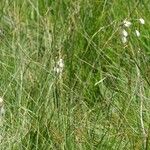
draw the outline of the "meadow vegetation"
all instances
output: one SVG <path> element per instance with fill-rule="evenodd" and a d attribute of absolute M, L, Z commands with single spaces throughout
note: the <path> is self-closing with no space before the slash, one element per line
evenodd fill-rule
<path fill-rule="evenodd" d="M 1 0 L 0 5 L 0 97 L 4 102 L 5 115 L 1 115 L 0 132 L 0 149 L 5 150 L 103 150 L 150 150 L 150 47 L 150 0 L 60 0 L 56 1 L 52 0 Z M 123 24 L 127 21 L 128 25 Z"/>

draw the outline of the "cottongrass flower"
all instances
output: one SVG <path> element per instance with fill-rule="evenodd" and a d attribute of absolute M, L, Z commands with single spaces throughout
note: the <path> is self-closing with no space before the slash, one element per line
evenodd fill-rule
<path fill-rule="evenodd" d="M 139 20 L 141 24 L 145 24 L 145 20 L 142 18 L 139 19 Z"/>
<path fill-rule="evenodd" d="M 3 116 L 5 112 L 4 107 L 4 103 L 3 105 L 4 101 L 3 103 L 3 99 L 4 98 L 0 97 L 0 129 L 3 125 Z M 0 137 L 1 138 L 1 134 Z M 0 140 L 1 143 L 1 139 Z"/>
<path fill-rule="evenodd" d="M 3 126 L 3 116 L 5 112 L 5 110 L 4 110 L 4 102 L 2 97 L 0 97 L 0 129 L 2 129 Z M 0 132 L 0 144 L 2 141 L 3 140 L 2 132 Z M 1 130 L 2 131 L 2 130 Z"/>
<path fill-rule="evenodd" d="M 123 36 L 122 37 L 122 43 L 126 44 L 125 43 L 127 42 L 127 38 Z"/>
<path fill-rule="evenodd" d="M 55 67 L 54 68 L 54 72 L 56 72 L 58 74 L 62 74 L 64 67 L 64 63 L 63 59 L 59 59 L 58 62 L 57 62 Z"/>
<path fill-rule="evenodd" d="M 130 21 L 124 20 L 123 23 L 125 27 L 130 27 L 132 23 Z"/>
<path fill-rule="evenodd" d="M 122 31 L 122 35 L 125 37 L 129 36 L 128 35 L 127 31 L 124 29 Z"/>
<path fill-rule="evenodd" d="M 3 105 L 4 101 L 3 103 L 3 99 L 4 98 L 0 97 L 0 117 L 4 114 L 5 110 L 4 112 L 4 103 Z"/>
<path fill-rule="evenodd" d="M 135 33 L 138 38 L 140 36 L 140 32 L 137 30 L 135 30 Z"/>
<path fill-rule="evenodd" d="M 61 72 L 62 72 L 59 68 L 55 67 L 54 68 L 54 72 L 58 74 Z"/>
<path fill-rule="evenodd" d="M 121 32 L 121 39 L 123 44 L 125 44 L 127 42 L 128 32 L 123 28 Z M 130 27 L 132 23 L 129 21 L 125 19 L 123 22 L 124 27 L 128 27 L 126 28 Z"/>
<path fill-rule="evenodd" d="M 128 32 L 124 29 L 122 31 L 121 40 L 122 38 L 122 43 L 124 43 L 124 45 L 127 41 Z"/>
<path fill-rule="evenodd" d="M 57 63 L 57 64 L 60 68 L 64 68 L 64 63 L 63 59 L 60 59 Z"/>

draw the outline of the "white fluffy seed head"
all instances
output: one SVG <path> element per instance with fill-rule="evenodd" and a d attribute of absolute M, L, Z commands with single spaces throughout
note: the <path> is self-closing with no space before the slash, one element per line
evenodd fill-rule
<path fill-rule="evenodd" d="M 4 98 L 0 97 L 0 123 L 1 121 L 1 117 L 5 112 L 3 103 L 3 99 Z"/>
<path fill-rule="evenodd" d="M 142 18 L 139 19 L 139 20 L 141 24 L 145 24 L 145 20 Z"/>
<path fill-rule="evenodd" d="M 4 98 L 0 97 L 0 106 L 4 105 L 3 104 L 3 99 Z"/>
<path fill-rule="evenodd" d="M 58 74 L 61 73 L 61 69 L 56 67 L 54 68 L 54 72 Z"/>
<path fill-rule="evenodd" d="M 124 20 L 123 23 L 125 27 L 130 27 L 132 23 L 130 21 Z"/>
<path fill-rule="evenodd" d="M 63 59 L 60 59 L 57 63 L 57 65 L 61 68 L 65 67 L 64 66 L 64 64 Z"/>
<path fill-rule="evenodd" d="M 58 63 L 62 63 L 63 61 L 63 59 L 61 57 L 58 62 Z"/>
<path fill-rule="evenodd" d="M 63 68 L 64 67 L 64 63 L 62 62 L 60 62 L 59 65 L 60 68 Z"/>
<path fill-rule="evenodd" d="M 127 31 L 124 29 L 122 31 L 122 35 L 125 37 L 129 36 L 128 35 Z"/>
<path fill-rule="evenodd" d="M 64 60 L 63 59 L 59 59 L 56 63 L 56 66 L 54 68 L 54 72 L 57 74 L 62 74 L 64 67 Z"/>
<path fill-rule="evenodd" d="M 122 43 L 124 43 L 124 45 L 127 41 L 127 38 L 123 36 L 122 39 Z"/>
<path fill-rule="evenodd" d="M 140 36 L 140 32 L 137 30 L 135 30 L 135 33 L 138 38 Z"/>
<path fill-rule="evenodd" d="M 0 109 L 0 116 L 5 114 L 5 110 L 3 105 Z"/>

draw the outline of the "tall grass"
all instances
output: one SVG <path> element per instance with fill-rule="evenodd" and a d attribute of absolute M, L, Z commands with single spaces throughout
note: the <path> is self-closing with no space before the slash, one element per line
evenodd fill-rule
<path fill-rule="evenodd" d="M 149 142 L 150 126 L 150 69 L 149 65 L 150 61 L 150 5 L 149 0 L 140 1 L 130 0 L 132 1 L 120 0 L 115 1 L 101 0 L 97 1 L 89 0 L 80 0 L 76 1 L 70 0 L 63 1 L 41 0 L 1 0 L 0 10 L 0 96 L 4 99 L 5 115 L 1 121 L 0 134 L 0 149 L 5 150 L 19 150 L 23 149 L 30 150 L 57 150 L 61 149 L 76 150 L 80 149 L 115 150 L 131 150 L 150 149 L 150 140 Z M 122 43 L 120 34 L 123 27 L 122 23 L 126 19 L 132 22 L 131 28 L 126 29 L 129 35 L 126 44 Z M 59 59 L 63 59 L 64 63 L 63 71 L 60 73 L 55 72 L 54 69 Z M 146 20 L 144 25 L 140 25 L 139 18 Z M 135 34 L 135 30 L 139 30 L 141 35 L 138 38 Z"/>

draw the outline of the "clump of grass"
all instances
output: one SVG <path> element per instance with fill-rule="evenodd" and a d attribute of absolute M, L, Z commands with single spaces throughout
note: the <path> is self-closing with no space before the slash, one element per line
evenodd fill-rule
<path fill-rule="evenodd" d="M 88 0 L 82 1 L 58 1 L 57 3 L 53 1 L 44 1 L 30 0 L 22 2 L 18 0 L 10 1 L 5 0 L 1 2 L 0 9 L 0 17 L 1 21 L 0 26 L 0 47 L 1 51 L 0 56 L 0 66 L 1 70 L 0 79 L 0 96 L 4 98 L 5 102 L 5 116 L 3 116 L 3 123 L 0 129 L 0 148 L 7 150 L 23 149 L 105 149 L 116 150 L 131 149 L 149 149 L 149 135 L 150 115 L 149 117 L 150 103 L 149 99 L 150 93 L 149 88 L 150 84 L 149 77 L 149 19 L 148 1 L 129 2 L 93 1 Z"/>

